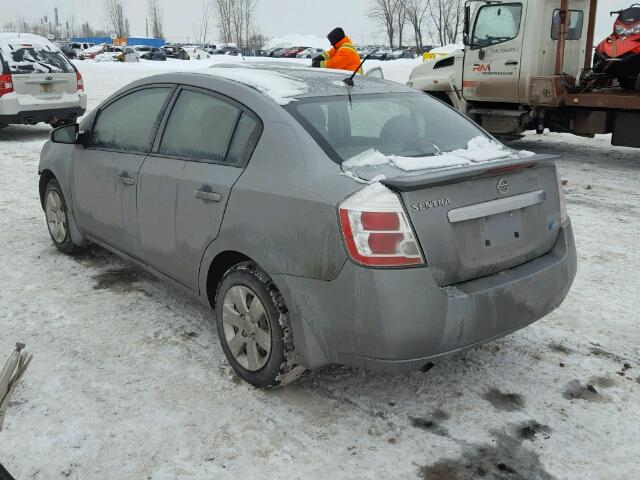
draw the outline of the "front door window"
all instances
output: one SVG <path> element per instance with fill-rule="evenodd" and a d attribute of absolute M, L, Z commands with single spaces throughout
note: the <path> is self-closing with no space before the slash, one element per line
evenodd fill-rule
<path fill-rule="evenodd" d="M 522 13 L 522 4 L 499 4 L 495 5 L 482 6 L 478 13 L 473 34 L 472 48 L 484 48 L 511 40 L 517 37 L 519 33 Z"/>

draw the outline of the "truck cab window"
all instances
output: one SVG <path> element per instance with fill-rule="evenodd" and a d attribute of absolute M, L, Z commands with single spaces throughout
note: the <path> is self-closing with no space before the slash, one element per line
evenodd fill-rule
<path fill-rule="evenodd" d="M 522 13 L 522 4 L 517 4 L 507 4 L 487 5 L 480 8 L 477 15 L 472 40 L 473 48 L 483 48 L 508 41 L 517 37 L 519 33 Z"/>
<path fill-rule="evenodd" d="M 580 10 L 570 10 L 568 19 L 566 40 L 579 40 L 582 34 L 584 19 L 584 12 Z M 560 20 L 560 9 L 555 9 L 553 13 L 552 22 L 551 38 L 554 40 L 558 39 Z"/>

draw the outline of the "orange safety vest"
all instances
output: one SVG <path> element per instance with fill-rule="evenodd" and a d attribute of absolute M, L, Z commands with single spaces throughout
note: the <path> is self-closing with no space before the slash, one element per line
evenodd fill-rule
<path fill-rule="evenodd" d="M 354 71 L 358 70 L 361 62 L 360 56 L 351 42 L 350 38 L 346 36 L 333 48 L 321 55 L 325 58 L 320 65 L 323 68 L 338 69 Z M 358 73 L 362 73 L 361 69 Z"/>

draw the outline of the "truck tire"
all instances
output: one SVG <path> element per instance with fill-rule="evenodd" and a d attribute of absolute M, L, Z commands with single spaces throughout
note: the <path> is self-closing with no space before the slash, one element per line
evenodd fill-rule
<path fill-rule="evenodd" d="M 296 364 L 294 341 L 287 308 L 281 295 L 270 277 L 253 262 L 243 262 L 228 270 L 224 276 L 217 291 L 215 307 L 217 329 L 223 350 L 229 362 L 239 376 L 254 386 L 260 388 L 272 388 L 285 385 L 295 380 L 304 372 L 304 368 Z"/>

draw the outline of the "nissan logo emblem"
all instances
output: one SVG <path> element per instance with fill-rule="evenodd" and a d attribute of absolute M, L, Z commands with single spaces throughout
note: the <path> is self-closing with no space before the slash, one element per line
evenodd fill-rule
<path fill-rule="evenodd" d="M 502 178 L 498 181 L 497 185 L 497 189 L 500 194 L 506 194 L 509 192 L 510 188 L 508 181 L 504 178 Z"/>

